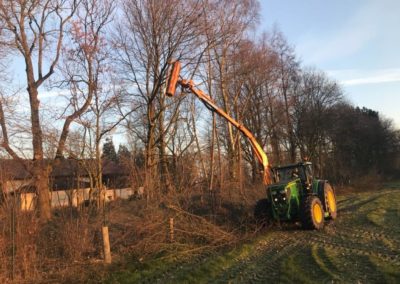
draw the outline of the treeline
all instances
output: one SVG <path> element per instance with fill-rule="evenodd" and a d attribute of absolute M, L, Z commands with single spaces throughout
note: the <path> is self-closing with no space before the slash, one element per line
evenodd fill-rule
<path fill-rule="evenodd" d="M 30 169 L 39 197 L 41 219 L 49 219 L 51 215 L 48 201 L 48 163 L 43 163 L 44 159 L 61 159 L 66 157 L 102 159 L 101 144 L 116 132 L 123 135 L 127 152 L 143 153 L 143 162 L 137 172 L 150 200 L 171 192 L 187 190 L 198 184 L 207 189 L 222 188 L 226 181 L 237 181 L 234 186 L 243 191 L 243 184 L 259 181 L 260 168 L 247 141 L 233 127 L 209 112 L 191 96 L 178 95 L 172 99 L 164 97 L 165 81 L 169 62 L 179 60 L 184 64 L 184 78 L 192 78 L 230 115 L 247 126 L 251 130 L 267 152 L 273 165 L 297 162 L 307 157 L 314 163 L 319 175 L 341 182 L 372 173 L 396 174 L 395 164 L 399 151 L 399 135 L 391 123 L 372 110 L 356 108 L 346 102 L 341 86 L 322 72 L 302 65 L 293 48 L 278 29 L 273 29 L 256 36 L 260 7 L 257 0 L 168 0 L 162 1 L 142 0 L 104 1 L 82 0 L 54 0 L 26 1 L 0 1 L 0 36 L 1 52 L 13 54 L 4 60 L 22 62 L 26 75 L 25 91 L 15 97 L 11 82 L 2 85 L 0 102 L 1 146 L 3 154 L 25 163 Z M 101 192 L 103 186 L 100 177 L 94 187 Z M 48 99 L 41 94 L 57 94 L 57 100 Z M 99 161 L 96 176 L 101 177 L 101 165 Z M 28 111 L 17 108 L 20 104 L 28 106 Z"/>

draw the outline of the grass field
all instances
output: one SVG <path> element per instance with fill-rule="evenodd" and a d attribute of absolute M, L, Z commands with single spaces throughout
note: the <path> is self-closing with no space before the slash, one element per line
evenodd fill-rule
<path fill-rule="evenodd" d="M 280 227 L 268 228 L 255 239 L 230 250 L 216 254 L 198 257 L 188 262 L 167 262 L 159 260 L 143 264 L 137 264 L 115 273 L 108 279 L 109 283 L 264 283 L 268 282 L 327 283 L 400 283 L 400 184 L 392 184 L 375 191 L 347 194 L 338 197 L 338 203 L 339 211 L 337 220 L 328 223 L 322 231 L 304 231 L 293 225 L 284 225 Z"/>

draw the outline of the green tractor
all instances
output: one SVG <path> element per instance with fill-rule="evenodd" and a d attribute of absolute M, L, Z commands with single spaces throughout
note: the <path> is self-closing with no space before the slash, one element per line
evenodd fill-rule
<path fill-rule="evenodd" d="M 280 221 L 301 222 L 303 228 L 308 229 L 316 229 L 318 230 L 323 228 L 325 219 L 335 219 L 337 216 L 337 209 L 335 192 L 327 180 L 321 180 L 314 177 L 311 162 L 301 162 L 301 163 L 280 167 L 276 167 L 272 168 L 274 183 L 267 187 L 267 198 L 259 200 L 256 205 L 254 211 L 254 215 L 257 221 L 262 223 L 266 223 L 273 220 Z"/>

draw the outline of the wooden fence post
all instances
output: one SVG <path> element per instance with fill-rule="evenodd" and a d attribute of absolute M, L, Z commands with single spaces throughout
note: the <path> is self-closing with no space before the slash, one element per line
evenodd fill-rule
<path fill-rule="evenodd" d="M 104 256 L 104 260 L 106 264 L 111 264 L 111 255 L 110 248 L 109 235 L 108 226 L 103 226 L 102 229 L 103 242 Z"/>
<path fill-rule="evenodd" d="M 174 242 L 174 220 L 175 219 L 171 218 L 169 220 L 170 237 L 170 242 Z"/>

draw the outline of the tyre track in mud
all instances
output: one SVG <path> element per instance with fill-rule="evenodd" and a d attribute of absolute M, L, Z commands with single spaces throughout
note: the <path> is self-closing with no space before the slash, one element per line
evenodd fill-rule
<path fill-rule="evenodd" d="M 385 261 L 390 262 L 395 265 L 400 266 L 400 250 L 392 250 L 386 247 L 382 246 L 378 246 L 375 244 L 364 243 L 360 241 L 353 241 L 348 238 L 344 238 L 339 235 L 309 234 L 306 239 L 306 242 L 311 245 L 315 245 L 332 249 L 339 250 L 345 252 L 349 254 L 355 254 L 367 256 L 375 256 L 380 258 Z"/>
<path fill-rule="evenodd" d="M 286 258 L 289 255 L 295 254 L 302 245 L 298 239 L 300 232 L 293 232 L 289 235 L 285 232 L 275 232 L 275 236 L 267 241 L 261 241 L 256 249 L 257 253 L 244 260 L 239 260 L 236 264 L 225 271 L 220 276 L 220 280 L 216 282 L 225 283 L 227 282 L 232 283 L 248 283 L 265 282 L 266 276 L 270 279 L 279 279 L 280 271 L 281 269 L 280 264 L 281 260 Z"/>
<path fill-rule="evenodd" d="M 374 194 L 368 198 L 358 199 L 354 197 L 342 201 L 340 205 L 345 214 L 337 226 L 333 221 L 322 231 L 308 231 L 286 232 L 289 236 L 283 237 L 287 245 L 283 247 L 277 246 L 272 240 L 268 242 L 270 247 L 266 244 L 267 247 L 262 250 L 262 255 L 258 255 L 251 258 L 244 262 L 238 264 L 223 274 L 221 282 L 230 282 L 234 283 L 249 282 L 254 283 L 268 280 L 281 281 L 279 275 L 282 268 L 282 263 L 288 256 L 295 257 L 301 253 L 311 253 L 307 251 L 315 248 L 321 251 L 319 257 L 322 261 L 326 275 L 321 274 L 321 283 L 329 282 L 337 280 L 344 280 L 339 277 L 340 273 L 349 270 L 348 265 L 345 261 L 332 264 L 326 255 L 326 251 L 334 251 L 345 259 L 349 257 L 357 259 L 357 265 L 367 267 L 372 265 L 368 257 L 375 257 L 400 268 L 400 247 L 397 232 L 391 228 L 381 228 L 368 225 L 361 228 L 351 225 L 352 219 L 357 218 L 365 217 L 363 213 L 357 212 L 363 207 L 377 200 L 385 195 L 390 194 L 387 192 L 383 192 Z M 361 279 L 365 279 L 366 276 L 362 269 L 355 269 L 351 278 L 354 280 Z M 382 275 L 377 271 L 369 273 L 369 280 L 375 282 L 381 280 Z"/>
<path fill-rule="evenodd" d="M 360 244 L 357 242 L 349 242 L 349 239 L 327 234 L 323 232 L 311 232 L 301 231 L 292 233 L 292 236 L 282 238 L 279 243 L 274 243 L 275 238 L 271 239 L 268 243 L 263 243 L 264 247 L 258 248 L 259 253 L 245 260 L 241 260 L 235 265 L 224 272 L 220 277 L 216 283 L 264 283 L 267 281 L 289 282 L 294 279 L 282 278 L 281 273 L 284 268 L 282 264 L 290 258 L 295 258 L 300 255 L 310 255 L 313 248 L 320 249 L 319 258 L 323 261 L 324 268 L 316 267 L 317 263 L 312 263 L 313 258 L 307 263 L 303 263 L 304 272 L 320 269 L 318 276 L 321 283 L 329 283 L 333 281 L 343 281 L 340 274 L 349 270 L 348 261 L 331 263 L 327 257 L 322 255 L 327 250 L 335 251 L 344 261 L 350 257 L 357 259 L 357 266 L 372 266 L 368 259 L 369 256 L 377 257 L 384 261 L 400 267 L 400 262 L 399 253 L 388 250 L 384 247 L 369 246 L 368 244 Z M 355 269 L 352 273 L 351 279 L 355 281 L 359 279 L 367 280 L 365 272 L 359 269 Z M 370 281 L 378 283 L 382 276 L 379 272 L 370 271 L 368 276 Z"/>
<path fill-rule="evenodd" d="M 381 251 L 390 256 L 392 256 L 399 261 L 400 257 L 400 241 L 398 238 L 392 237 L 392 234 L 385 234 L 380 231 L 379 232 L 375 229 L 366 230 L 354 228 L 336 232 L 337 236 L 346 241 L 349 242 L 348 240 L 360 240 L 355 244 L 362 244 L 366 247 Z M 397 236 L 394 233 L 393 236 Z M 350 241 L 353 243 L 355 241 Z"/>
<path fill-rule="evenodd" d="M 382 283 L 386 276 L 377 266 L 376 261 L 389 265 L 400 272 L 400 244 L 398 228 L 394 228 L 388 224 L 375 224 L 368 221 L 367 215 L 370 211 L 369 205 L 388 194 L 388 191 L 380 193 L 373 193 L 369 196 L 351 196 L 338 202 L 339 206 L 339 215 L 337 220 L 329 222 L 322 231 L 304 231 L 297 227 L 266 229 L 263 237 L 253 243 L 254 247 L 250 255 L 240 255 L 229 264 L 218 271 L 213 271 L 212 275 L 207 283 L 255 283 L 278 282 L 316 282 L 320 283 L 353 282 Z M 189 263 L 172 267 L 163 273 L 162 277 L 143 279 L 144 283 L 173 283 L 181 282 L 174 278 L 174 270 L 186 273 L 190 273 L 208 261 L 209 256 L 194 259 Z"/>

